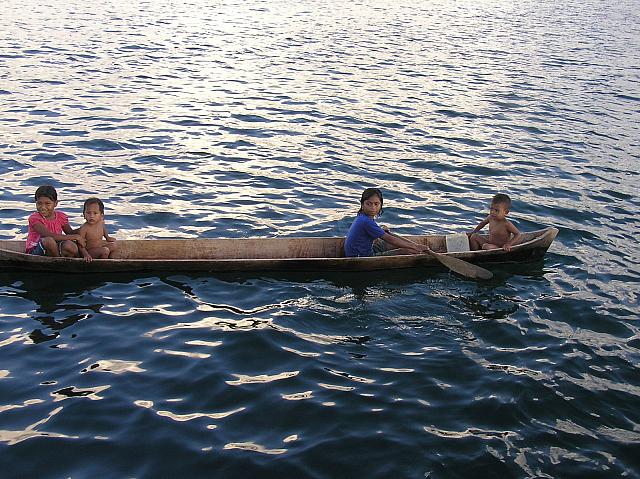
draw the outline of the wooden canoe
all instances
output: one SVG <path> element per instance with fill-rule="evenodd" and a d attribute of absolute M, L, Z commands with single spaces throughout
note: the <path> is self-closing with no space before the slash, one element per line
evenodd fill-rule
<path fill-rule="evenodd" d="M 111 259 L 97 260 L 87 263 L 82 258 L 54 258 L 24 254 L 24 241 L 0 240 L 0 269 L 81 273 L 154 271 L 175 272 L 201 271 L 216 272 L 241 271 L 368 271 L 423 267 L 437 265 L 438 261 L 428 254 L 351 258 L 343 256 L 344 237 L 287 237 L 283 238 L 255 238 L 119 240 L 116 255 Z M 523 233 L 520 241 L 509 253 L 502 249 L 485 251 L 446 253 L 446 235 L 405 236 L 420 244 L 428 244 L 433 251 L 447 254 L 477 264 L 524 262 L 542 258 L 558 233 L 558 228 L 550 227 L 541 230 Z"/>

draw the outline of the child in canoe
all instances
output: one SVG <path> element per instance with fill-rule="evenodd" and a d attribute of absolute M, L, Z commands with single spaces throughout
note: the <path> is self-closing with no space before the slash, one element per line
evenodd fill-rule
<path fill-rule="evenodd" d="M 28 254 L 56 257 L 78 257 L 78 245 L 85 246 L 85 241 L 79 234 L 75 234 L 69 223 L 67 215 L 61 211 L 55 209 L 58 204 L 57 193 L 54 187 L 50 185 L 44 185 L 37 188 L 35 193 L 36 211 L 28 217 L 28 232 L 25 251 Z"/>
<path fill-rule="evenodd" d="M 506 218 L 510 210 L 511 204 L 511 200 L 508 195 L 499 193 L 494 196 L 491 203 L 489 215 L 470 233 L 468 233 L 471 250 L 485 250 L 502 248 L 506 251 L 510 251 L 513 245 L 519 240 L 521 235 L 517 228 L 509 221 Z M 488 224 L 489 226 L 489 236 L 487 237 L 478 233 Z"/>
<path fill-rule="evenodd" d="M 86 222 L 77 231 L 86 244 L 79 248 L 81 256 L 88 262 L 94 259 L 104 259 L 112 257 L 117 248 L 116 239 L 109 236 L 104 221 L 104 203 L 98 198 L 89 198 L 84 202 L 83 211 L 83 216 Z M 107 242 L 103 243 L 103 237 Z"/>
<path fill-rule="evenodd" d="M 360 202 L 360 209 L 346 236 L 344 247 L 345 257 L 363 257 L 384 255 L 417 254 L 429 251 L 427 247 L 391 234 L 376 223 L 375 218 L 382 214 L 383 199 L 382 192 L 376 188 L 367 188 L 362 194 Z"/>

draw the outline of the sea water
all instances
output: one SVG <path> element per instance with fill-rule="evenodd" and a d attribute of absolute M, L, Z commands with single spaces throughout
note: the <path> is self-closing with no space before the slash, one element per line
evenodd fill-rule
<path fill-rule="evenodd" d="M 486 216 L 491 195 L 506 191 L 514 201 L 509 217 L 523 232 L 554 224 L 561 231 L 543 261 L 492 267 L 493 281 L 471 282 L 440 268 L 360 274 L 216 274 L 64 275 L 18 272 L 0 273 L 0 465 L 3 477 L 291 477 L 442 478 L 463 477 L 638 477 L 640 436 L 639 199 L 640 36 L 637 1 L 547 1 L 327 1 L 53 2 L 8 0 L 0 12 L 0 239 L 24 239 L 36 187 L 51 182 L 60 194 L 59 207 L 79 226 L 83 199 L 93 195 L 105 200 L 108 231 L 118 239 L 145 238 L 344 236 L 358 208 L 362 189 L 375 185 L 385 192 L 381 222 L 400 234 L 469 232 Z"/>

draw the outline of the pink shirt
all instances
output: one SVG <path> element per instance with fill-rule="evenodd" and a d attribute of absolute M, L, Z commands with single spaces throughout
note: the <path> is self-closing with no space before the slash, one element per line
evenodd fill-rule
<path fill-rule="evenodd" d="M 28 232 L 25 252 L 29 254 L 31 250 L 36 247 L 42 236 L 34 229 L 35 224 L 42 223 L 46 229 L 55 234 L 63 234 L 63 226 L 69 224 L 68 218 L 66 214 L 60 211 L 54 210 L 54 219 L 45 219 L 38 211 L 31 214 L 28 219 Z"/>

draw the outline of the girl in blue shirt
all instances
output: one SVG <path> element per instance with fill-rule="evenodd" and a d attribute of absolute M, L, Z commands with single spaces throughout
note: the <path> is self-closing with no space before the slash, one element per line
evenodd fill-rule
<path fill-rule="evenodd" d="M 377 188 L 367 188 L 362 194 L 360 202 L 361 206 L 356 218 L 350 228 L 344 244 L 345 256 L 352 257 L 363 257 L 379 255 L 417 254 L 427 252 L 429 248 L 391 234 L 376 223 L 375 218 L 382 214 L 383 198 L 381 191 Z"/>

